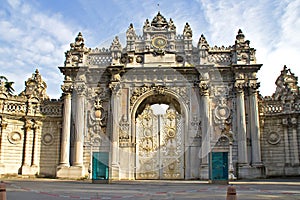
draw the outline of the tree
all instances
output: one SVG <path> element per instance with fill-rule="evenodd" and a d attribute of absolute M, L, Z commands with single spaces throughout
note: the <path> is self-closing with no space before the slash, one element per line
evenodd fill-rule
<path fill-rule="evenodd" d="M 10 95 L 12 95 L 14 91 L 14 88 L 11 86 L 15 83 L 14 82 L 8 81 L 8 79 L 4 76 L 0 76 L 0 82 L 4 82 L 5 83 L 5 87 L 7 91 Z"/>

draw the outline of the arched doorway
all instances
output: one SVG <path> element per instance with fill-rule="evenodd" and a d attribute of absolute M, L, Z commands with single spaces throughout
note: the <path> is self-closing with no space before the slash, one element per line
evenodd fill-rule
<path fill-rule="evenodd" d="M 185 174 L 184 169 L 185 164 L 184 147 L 184 126 L 184 116 L 180 105 L 177 100 L 167 95 L 153 95 L 144 99 L 140 104 L 135 115 L 136 151 L 136 179 L 184 179 Z"/>

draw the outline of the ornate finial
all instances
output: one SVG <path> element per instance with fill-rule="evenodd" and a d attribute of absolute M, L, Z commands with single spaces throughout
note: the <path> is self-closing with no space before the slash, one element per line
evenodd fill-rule
<path fill-rule="evenodd" d="M 188 23 L 187 21 L 186 23 L 183 31 L 183 35 L 188 37 L 192 37 L 192 30 L 189 24 Z"/>
<path fill-rule="evenodd" d="M 173 21 L 172 18 L 170 18 L 168 26 L 170 30 L 175 30 L 176 28 L 176 26 L 175 26 Z"/>
<path fill-rule="evenodd" d="M 209 47 L 209 45 L 204 35 L 202 33 L 201 35 L 198 42 L 198 48 L 201 49 L 208 49 Z"/>
<path fill-rule="evenodd" d="M 158 11 L 158 13 L 153 19 L 151 23 L 151 26 L 153 26 L 157 28 L 162 29 L 168 26 L 168 22 L 166 21 L 165 17 L 161 15 L 160 11 Z"/>
<path fill-rule="evenodd" d="M 245 36 L 240 28 L 238 31 L 237 37 L 236 35 L 236 39 L 240 41 L 244 41 Z"/>

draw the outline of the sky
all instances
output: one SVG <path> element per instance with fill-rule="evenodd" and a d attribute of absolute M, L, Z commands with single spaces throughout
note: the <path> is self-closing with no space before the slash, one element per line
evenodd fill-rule
<path fill-rule="evenodd" d="M 264 64 L 258 74 L 258 80 L 261 84 L 260 92 L 263 96 L 272 95 L 275 91 L 275 82 L 285 64 L 296 76 L 300 76 L 300 63 L 298 59 L 300 55 L 300 0 L 159 0 L 46 0 L 0 0 L 0 74 L 15 82 L 14 87 L 17 94 L 24 90 L 24 83 L 37 68 L 48 85 L 47 93 L 52 98 L 58 98 L 62 95 L 60 87 L 64 79 L 57 66 L 63 66 L 65 58 L 64 52 L 70 48 L 69 44 L 73 42 L 78 32 L 82 32 L 86 46 L 93 48 L 109 47 L 114 37 L 119 36 L 124 47 L 125 33 L 130 23 L 133 23 L 137 33 L 141 35 L 141 29 L 146 19 L 152 20 L 159 10 L 166 19 L 172 18 L 177 28 L 177 33 L 182 34 L 185 23 L 189 23 L 193 31 L 193 41 L 196 46 L 201 34 L 205 36 L 210 46 L 226 46 L 233 45 L 238 29 L 242 29 L 246 39 L 250 41 L 250 46 L 256 49 L 257 63 Z"/>

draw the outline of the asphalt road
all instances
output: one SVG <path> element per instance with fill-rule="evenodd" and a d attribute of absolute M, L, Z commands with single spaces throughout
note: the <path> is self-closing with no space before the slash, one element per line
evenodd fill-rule
<path fill-rule="evenodd" d="M 148 200 L 153 199 L 174 199 L 178 200 L 197 199 L 226 200 L 227 185 L 210 184 L 204 181 L 140 181 L 114 182 L 110 184 L 93 184 L 89 181 L 72 181 L 52 179 L 4 179 L 7 191 L 7 200 L 62 200 L 81 199 L 90 200 L 117 199 L 121 200 L 126 199 Z M 270 179 L 251 181 L 241 181 L 231 182 L 236 188 L 238 200 L 263 200 L 276 199 L 293 200 L 300 199 L 300 178 L 292 179 Z"/>

